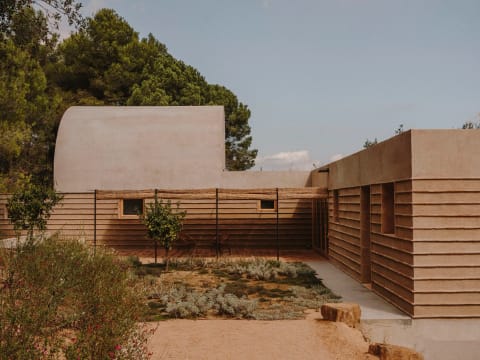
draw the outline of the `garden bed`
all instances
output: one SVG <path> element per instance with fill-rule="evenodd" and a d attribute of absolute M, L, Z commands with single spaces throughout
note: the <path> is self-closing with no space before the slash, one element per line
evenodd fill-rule
<path fill-rule="evenodd" d="M 133 257 L 131 261 L 135 273 L 143 283 L 146 293 L 148 307 L 144 321 L 153 321 L 172 318 L 240 318 L 266 320 L 301 319 L 305 317 L 305 311 L 310 309 L 318 310 L 325 302 L 337 302 L 340 298 L 323 285 L 320 279 L 316 277 L 315 271 L 302 262 L 282 262 L 260 258 L 232 260 L 228 259 L 212 260 L 200 258 L 182 259 L 175 259 L 170 262 L 170 272 L 165 272 L 162 264 L 143 264 Z"/>

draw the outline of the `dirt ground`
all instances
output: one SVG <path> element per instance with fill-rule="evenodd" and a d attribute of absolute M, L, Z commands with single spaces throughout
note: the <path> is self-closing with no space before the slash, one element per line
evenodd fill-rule
<path fill-rule="evenodd" d="M 246 320 L 172 320 L 160 322 L 156 331 L 149 341 L 149 348 L 153 353 L 152 359 L 210 359 L 234 360 L 247 359 L 251 360 L 262 359 L 300 359 L 304 360 L 377 359 L 377 357 L 367 354 L 368 345 L 359 330 L 350 328 L 342 323 L 335 323 L 323 321 L 319 312 L 311 312 L 305 320 L 286 320 L 268 321 Z"/>
<path fill-rule="evenodd" d="M 359 330 L 353 329 L 342 323 L 324 322 L 320 313 L 312 311 L 304 320 L 278 320 L 274 321 L 242 320 L 173 320 L 159 322 L 156 332 L 149 340 L 149 348 L 153 353 L 152 359 L 207 360 L 214 360 L 218 359 L 227 360 L 263 360 L 267 359 L 286 360 L 336 360 L 379 359 L 375 356 L 367 354 L 368 344 Z M 311 251 L 281 251 L 281 260 L 288 261 L 303 261 L 321 258 L 320 254 Z M 269 258 L 275 258 L 275 251 L 244 251 L 232 253 L 231 258 L 241 257 L 258 256 Z M 133 252 L 145 262 L 152 262 L 151 249 Z M 127 252 L 121 255 L 133 255 Z M 207 253 L 202 256 L 213 256 Z"/>

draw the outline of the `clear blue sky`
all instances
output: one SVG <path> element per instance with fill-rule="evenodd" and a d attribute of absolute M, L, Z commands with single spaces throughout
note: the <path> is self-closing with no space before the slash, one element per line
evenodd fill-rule
<path fill-rule="evenodd" d="M 264 170 L 280 168 L 311 169 L 313 163 L 319 165 L 340 154 L 346 155 L 361 149 L 366 138 L 382 140 L 391 136 L 400 123 L 406 128 L 459 128 L 465 121 L 477 119 L 480 107 L 480 0 L 400 0 L 189 0 L 84 0 L 84 13 L 88 15 L 103 7 L 114 8 L 142 37 L 151 33 L 165 45 L 174 56 L 197 68 L 210 83 L 219 83 L 231 89 L 252 111 L 251 122 L 254 147 L 259 149 L 260 162 Z"/>

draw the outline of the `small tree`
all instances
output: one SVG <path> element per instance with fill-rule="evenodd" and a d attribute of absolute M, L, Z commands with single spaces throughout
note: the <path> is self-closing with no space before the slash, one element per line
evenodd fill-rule
<path fill-rule="evenodd" d="M 34 230 L 45 231 L 48 220 L 54 207 L 62 200 L 63 196 L 59 195 L 52 189 L 45 186 L 41 186 L 31 183 L 29 178 L 26 178 L 20 188 L 8 199 L 7 206 L 8 213 L 10 221 L 19 235 L 21 230 L 27 230 L 27 240 L 30 241 L 33 239 Z"/>
<path fill-rule="evenodd" d="M 157 195 L 155 194 L 154 202 L 146 206 L 145 213 L 140 216 L 141 221 L 147 228 L 147 236 L 154 241 L 155 255 L 155 265 L 157 262 L 157 254 L 158 242 L 165 248 L 165 257 L 166 271 L 168 271 L 169 259 L 169 252 L 178 237 L 183 225 L 183 220 L 187 212 L 179 210 L 180 202 L 177 203 L 176 209 L 173 209 L 170 200 L 164 203 L 161 199 L 159 202 Z"/>

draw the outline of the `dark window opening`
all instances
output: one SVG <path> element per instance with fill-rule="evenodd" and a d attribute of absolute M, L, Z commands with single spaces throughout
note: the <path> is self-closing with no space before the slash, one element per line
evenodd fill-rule
<path fill-rule="evenodd" d="M 263 210 L 275 210 L 276 208 L 276 204 L 275 200 L 260 200 L 260 209 Z"/>
<path fill-rule="evenodd" d="M 124 199 L 123 202 L 123 208 L 122 215 L 139 215 L 143 214 L 143 203 L 144 203 L 143 199 Z"/>
<path fill-rule="evenodd" d="M 382 233 L 389 234 L 395 234 L 395 225 L 394 202 L 394 183 L 387 183 L 382 185 L 382 189 L 381 220 L 382 224 L 381 225 Z"/>
<path fill-rule="evenodd" d="M 334 190 L 333 193 L 333 209 L 334 221 L 337 222 L 339 221 L 339 194 L 338 190 Z"/>

